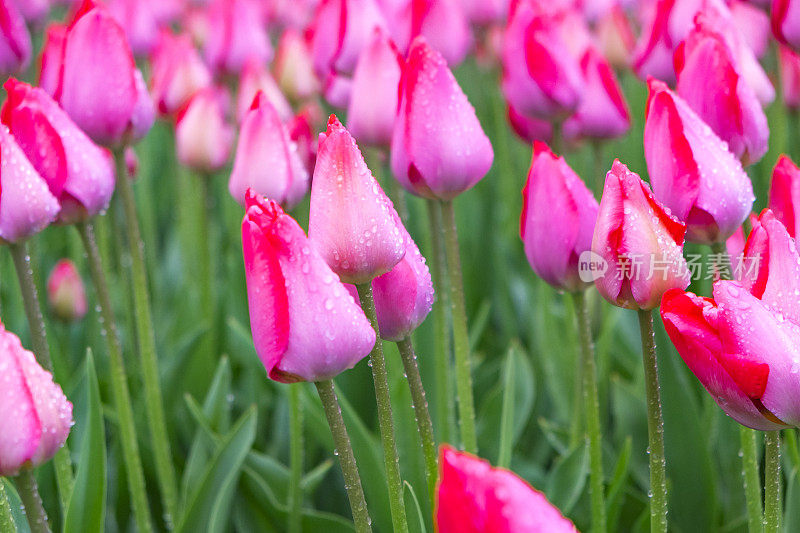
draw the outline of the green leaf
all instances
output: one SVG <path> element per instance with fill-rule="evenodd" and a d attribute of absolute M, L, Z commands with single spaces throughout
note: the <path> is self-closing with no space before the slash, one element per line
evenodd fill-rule
<path fill-rule="evenodd" d="M 6 495 L 5 484 L 5 479 L 0 477 L 0 531 L 6 531 L 9 533 L 16 533 L 17 531 L 9 501 Z"/>
<path fill-rule="evenodd" d="M 514 426 L 515 388 L 516 364 L 518 343 L 513 342 L 508 351 L 504 367 L 503 382 L 503 401 L 501 415 L 499 451 L 497 466 L 507 468 L 510 466 L 511 455 L 514 442 Z"/>
<path fill-rule="evenodd" d="M 615 527 L 622 505 L 622 498 L 628 477 L 628 471 L 632 449 L 632 439 L 628 436 L 620 453 L 614 470 L 611 479 L 607 493 L 606 500 L 609 530 L 614 531 L 618 529 Z"/>
<path fill-rule="evenodd" d="M 102 531 L 104 527 L 106 500 L 106 454 L 105 435 L 99 389 L 91 350 L 87 350 L 86 365 L 86 387 L 88 398 L 86 405 L 86 411 L 82 419 L 86 425 L 80 447 L 80 455 L 77 473 L 72 494 L 66 514 L 64 529 L 65 533 L 80 533 L 88 531 Z"/>
<path fill-rule="evenodd" d="M 784 530 L 787 532 L 800 531 L 800 476 L 796 467 L 792 472 L 787 483 L 787 489 L 785 503 Z"/>
<path fill-rule="evenodd" d="M 410 513 L 414 516 L 408 520 L 409 529 L 410 533 L 426 533 L 426 528 L 422 510 L 419 501 L 411 484 L 404 480 L 404 491 L 406 495 L 405 502 L 406 500 L 407 514 L 413 509 L 417 513 Z M 409 504 L 408 502 L 412 502 L 413 506 Z"/>
<path fill-rule="evenodd" d="M 21 500 L 13 484 L 7 478 L 0 478 L 0 483 L 4 484 L 5 491 L 11 510 L 13 522 L 14 522 L 18 533 L 30 533 L 30 528 L 26 518 Z"/>
<path fill-rule="evenodd" d="M 565 514 L 569 514 L 581 495 L 585 484 L 589 468 L 588 450 L 586 446 L 577 446 L 566 455 L 561 457 L 555 464 L 548 477 L 546 493 L 550 502 Z"/>

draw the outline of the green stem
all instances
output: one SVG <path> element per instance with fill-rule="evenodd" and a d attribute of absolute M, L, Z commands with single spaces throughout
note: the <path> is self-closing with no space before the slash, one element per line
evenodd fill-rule
<path fill-rule="evenodd" d="M 564 150 L 564 143 L 562 126 L 562 122 L 559 120 L 555 120 L 552 125 L 552 139 L 551 144 L 552 150 L 556 156 L 560 156 L 564 157 L 567 155 L 563 152 Z"/>
<path fill-rule="evenodd" d="M 400 472 L 394 429 L 387 373 L 381 340 L 379 334 L 377 319 L 373 297 L 371 283 L 366 283 L 356 285 L 360 300 L 361 306 L 377 335 L 377 340 L 370 354 L 370 360 L 373 376 L 377 404 L 379 425 L 381 436 L 390 502 L 390 508 L 394 531 L 403 533 L 408 531 L 403 494 L 403 484 Z"/>
<path fill-rule="evenodd" d="M 76 226 L 81 237 L 87 256 L 87 260 L 99 307 L 101 327 L 108 351 L 114 404 L 119 425 L 122 451 L 135 518 L 140 531 L 153 531 L 147 496 L 145 481 L 132 408 L 133 404 L 129 390 L 122 347 L 110 298 L 108 283 L 94 232 L 93 224 L 88 221 Z"/>
<path fill-rule="evenodd" d="M 653 320 L 651 311 L 638 310 L 643 354 L 648 422 L 648 442 L 650 477 L 651 533 L 667 533 L 667 498 L 666 469 L 663 432 L 663 418 L 661 404 Z"/>
<path fill-rule="evenodd" d="M 428 483 L 429 497 L 434 503 L 438 468 L 437 463 L 437 449 L 432 424 L 425 392 L 421 378 L 416 356 L 411 338 L 408 336 L 397 343 L 405 371 L 412 397 L 412 402 L 425 460 L 426 478 Z"/>
<path fill-rule="evenodd" d="M 332 380 L 328 380 L 315 383 L 333 438 L 335 449 L 344 478 L 346 492 L 349 500 L 356 530 L 357 533 L 367 533 L 372 531 L 370 518 L 356 461 Z"/>
<path fill-rule="evenodd" d="M 20 472 L 16 478 L 16 485 L 18 493 L 25 509 L 26 517 L 32 533 L 50 533 L 50 529 L 47 516 L 38 490 L 37 482 L 32 469 L 26 468 Z"/>
<path fill-rule="evenodd" d="M 433 305 L 433 323 L 435 340 L 435 373 L 436 381 L 435 396 L 436 418 L 440 436 L 443 442 L 452 442 L 450 427 L 452 419 L 450 353 L 450 336 L 447 313 L 448 301 L 448 293 L 444 271 L 446 267 L 445 250 L 441 231 L 442 225 L 442 218 L 441 207 L 438 201 L 432 200 L 427 200 L 428 215 L 432 252 L 430 257 L 431 261 L 431 271 L 437 297 Z"/>
<path fill-rule="evenodd" d="M 34 280 L 27 244 L 23 242 L 10 244 L 9 247 L 19 283 L 23 301 L 24 309 L 29 326 L 33 351 L 37 360 L 43 368 L 52 373 L 53 368 L 49 345 L 47 339 L 45 325 L 39 302 L 37 289 Z M 66 511 L 71 495 L 73 483 L 73 474 L 71 460 L 66 443 L 55 455 L 53 459 L 61 508 Z"/>
<path fill-rule="evenodd" d="M 765 432 L 765 506 L 764 519 L 765 533 L 778 533 L 780 529 L 782 511 L 781 480 L 780 449 L 780 430 L 774 430 Z"/>
<path fill-rule="evenodd" d="M 603 190 L 606 176 L 606 172 L 604 172 L 604 158 L 602 141 L 598 140 L 594 140 L 591 144 L 592 148 L 594 167 L 593 172 L 597 172 L 593 189 L 596 197 L 601 197 Z"/>
<path fill-rule="evenodd" d="M 300 397 L 300 385 L 289 385 L 290 441 L 290 463 L 289 504 L 288 533 L 300 533 L 302 529 L 302 515 L 301 511 L 302 501 L 302 489 L 301 485 L 303 470 L 303 412 Z"/>
<path fill-rule="evenodd" d="M 16 525 L 14 521 L 11 508 L 7 496 L 5 488 L 5 479 L 0 476 L 0 531 L 12 533 L 16 533 L 17 531 Z"/>
<path fill-rule="evenodd" d="M 153 324 L 151 315 L 147 276 L 145 267 L 143 246 L 132 184 L 128 177 L 122 149 L 114 153 L 117 166 L 117 187 L 123 204 L 131 263 L 136 331 L 141 362 L 144 386 L 146 412 L 149 425 L 157 475 L 161 491 L 165 519 L 168 528 L 172 529 L 172 522 L 177 515 L 177 486 L 174 468 L 172 462 L 159 379 Z"/>
<path fill-rule="evenodd" d="M 582 351 L 583 383 L 583 409 L 585 413 L 585 429 L 589 444 L 590 460 L 590 475 L 592 522 L 592 532 L 603 533 L 607 530 L 602 457 L 602 445 L 599 403 L 594 348 L 592 343 L 590 319 L 585 299 L 585 293 L 581 291 L 572 294 L 574 302 Z"/>
<path fill-rule="evenodd" d="M 471 372 L 469 337 L 468 332 L 458 238 L 454 211 L 452 201 L 441 202 L 446 252 L 448 268 L 452 314 L 456 380 L 460 427 L 462 444 L 467 452 L 477 454 L 477 444 Z"/>

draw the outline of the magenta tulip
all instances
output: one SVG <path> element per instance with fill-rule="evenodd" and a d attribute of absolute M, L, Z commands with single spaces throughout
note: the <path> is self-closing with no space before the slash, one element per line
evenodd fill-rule
<path fill-rule="evenodd" d="M 800 107 L 800 54 L 783 45 L 779 45 L 779 53 L 778 60 L 783 99 L 786 107 L 796 112 Z"/>
<path fill-rule="evenodd" d="M 55 316 L 66 322 L 77 321 L 84 317 L 88 309 L 84 285 L 74 263 L 67 259 L 61 259 L 54 267 L 47 278 L 47 297 L 50 308 Z"/>
<path fill-rule="evenodd" d="M 783 223 L 790 235 L 795 239 L 800 231 L 800 189 L 800 170 L 787 155 L 782 155 L 774 167 L 769 194 L 769 206 L 775 217 Z"/>
<path fill-rule="evenodd" d="M 529 143 L 533 143 L 534 141 L 551 142 L 553 135 L 553 125 L 549 121 L 525 116 L 518 112 L 512 107 L 508 107 L 508 121 L 514 132 L 521 138 Z"/>
<path fill-rule="evenodd" d="M 212 0 L 207 7 L 208 30 L 204 46 L 205 59 L 212 70 L 218 73 L 239 74 L 249 59 L 263 65 L 271 60 L 273 52 L 262 18 L 261 7 L 257 0 Z"/>
<path fill-rule="evenodd" d="M 39 77 L 39 86 L 50 95 L 54 96 L 58 90 L 63 51 L 68 29 L 65 24 L 52 23 L 47 28 L 45 33 L 44 42 L 41 55 L 41 65 Z"/>
<path fill-rule="evenodd" d="M 175 142 L 178 161 L 183 165 L 203 173 L 212 173 L 224 167 L 231 153 L 234 136 L 234 129 L 226 120 L 229 96 L 226 91 L 215 87 L 209 87 L 200 90 L 192 97 L 177 118 L 175 129 Z"/>
<path fill-rule="evenodd" d="M 30 62 L 32 51 L 31 37 L 26 26 L 25 21 L 13 0 L 0 0 L 0 72 L 5 75 L 17 73 L 23 71 Z"/>
<path fill-rule="evenodd" d="M 796 0 L 773 0 L 771 14 L 772 31 L 776 38 L 782 43 L 791 47 L 796 51 L 800 52 L 800 1 Z"/>
<path fill-rule="evenodd" d="M 166 115 L 172 115 L 181 109 L 197 91 L 210 86 L 212 81 L 210 72 L 200 57 L 188 34 L 174 35 L 169 32 L 163 32 L 160 37 L 151 56 L 151 94 L 158 111 Z"/>

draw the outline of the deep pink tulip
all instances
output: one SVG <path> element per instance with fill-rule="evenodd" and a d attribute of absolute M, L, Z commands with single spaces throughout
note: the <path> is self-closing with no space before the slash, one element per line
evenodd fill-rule
<path fill-rule="evenodd" d="M 541 141 L 547 143 L 551 142 L 553 134 L 553 124 L 546 120 L 533 118 L 525 116 L 516 111 L 513 107 L 508 107 L 508 120 L 514 132 L 521 138 L 529 143 L 536 141 Z"/>
<path fill-rule="evenodd" d="M 107 207 L 114 190 L 115 178 L 113 163 L 110 153 L 94 144 L 46 92 L 12 78 L 4 84 L 8 97 L 0 111 L 0 119 L 10 130 L 18 144 L 41 177 L 45 179 L 51 192 L 58 200 L 61 206 L 58 218 L 58 223 L 69 224 L 79 222 L 96 215 Z"/>
<path fill-rule="evenodd" d="M 687 239 L 694 242 L 706 243 L 721 242 L 728 238 L 742 223 L 751 209 L 754 199 L 751 182 L 736 157 L 729 151 L 728 147 L 690 107 L 684 100 L 669 90 L 663 82 L 650 79 L 649 84 L 650 94 L 648 100 L 644 133 L 645 155 L 650 178 L 656 197 L 687 225 Z"/>
<path fill-rule="evenodd" d="M 41 57 L 41 61 L 39 79 L 39 86 L 49 94 L 54 97 L 58 89 L 64 46 L 68 29 L 66 25 L 57 23 L 53 23 L 48 26 L 45 34 Z"/>
<path fill-rule="evenodd" d="M 225 90 L 215 87 L 209 87 L 200 90 L 192 97 L 177 117 L 175 129 L 175 142 L 178 161 L 183 165 L 200 172 L 212 173 L 224 167 L 231 153 L 234 137 L 234 129 L 226 120 L 229 96 Z"/>
<path fill-rule="evenodd" d="M 784 103 L 786 107 L 794 111 L 800 110 L 800 54 L 783 45 L 779 45 L 779 62 L 780 78 Z"/>
<path fill-rule="evenodd" d="M 591 249 L 594 229 L 599 207 L 593 195 L 562 157 L 556 156 L 544 143 L 534 142 L 533 155 L 527 181 L 522 193 L 523 205 L 520 220 L 520 233 L 528 260 L 535 273 L 548 283 L 561 290 L 576 291 L 584 289 L 592 281 L 584 281 L 579 277 L 578 262 L 580 255 Z"/>
<path fill-rule="evenodd" d="M 259 92 L 255 99 L 251 108 L 243 120 L 229 185 L 230 194 L 241 204 L 245 206 L 245 194 L 248 189 L 259 195 L 275 201 L 288 210 L 295 206 L 305 195 L 309 187 L 309 174 L 298 152 L 297 145 L 290 137 L 287 127 L 283 123 L 272 105 L 263 93 Z"/>
<path fill-rule="evenodd" d="M 644 182 L 623 164 L 616 160 L 607 175 L 592 242 L 593 260 L 604 261 L 604 271 L 594 281 L 601 295 L 614 305 L 626 308 L 648 310 L 657 307 L 664 292 L 671 288 L 685 289 L 690 281 L 690 273 L 682 252 L 686 226 L 671 214 L 667 208 L 659 202 Z"/>
<path fill-rule="evenodd" d="M 632 60 L 632 66 L 635 72 L 642 78 L 653 77 L 668 82 L 673 82 L 675 78 L 673 64 L 673 50 L 681 41 L 683 36 L 674 34 L 682 28 L 679 24 L 671 25 L 672 12 L 678 0 L 657 0 L 654 6 L 650 5 L 649 18 L 644 22 L 642 31 L 633 53 Z M 691 18 L 684 22 L 687 32 L 691 23 Z M 694 13 L 688 13 L 689 17 L 693 17 Z"/>
<path fill-rule="evenodd" d="M 188 34 L 175 35 L 165 30 L 160 36 L 151 56 L 151 67 L 152 71 L 150 87 L 151 95 L 159 113 L 170 116 L 180 110 L 197 91 L 211 85 L 212 79 L 211 74 L 193 44 Z"/>
<path fill-rule="evenodd" d="M 275 77 L 280 88 L 288 98 L 296 102 L 300 102 L 310 99 L 320 92 L 320 82 L 314 71 L 313 60 L 309 41 L 299 30 L 288 28 L 282 34 L 278 46 L 274 68 Z"/>
<path fill-rule="evenodd" d="M 240 76 L 236 105 L 236 113 L 237 121 L 241 122 L 249 110 L 258 92 L 263 92 L 283 121 L 289 120 L 293 116 L 292 107 L 263 63 L 252 58 L 246 61 Z"/>
<path fill-rule="evenodd" d="M 619 137 L 625 134 L 630 128 L 630 114 L 617 78 L 607 61 L 597 49 L 590 45 L 583 56 L 580 64 L 585 83 L 585 87 L 582 99 L 575 113 L 565 121 L 563 126 L 564 136 L 569 139 L 583 138 L 604 139 Z"/>
<path fill-rule="evenodd" d="M 458 84 L 442 56 L 428 45 L 423 38 L 418 38 L 412 45 L 400 82 L 400 102 L 391 145 L 391 165 L 394 175 L 407 190 L 419 196 L 450 200 L 473 186 L 488 172 L 493 160 L 493 151 L 489 140 L 483 131 L 472 106 Z"/>
<path fill-rule="evenodd" d="M 144 136 L 152 125 L 154 118 L 154 109 L 140 71 L 136 68 L 132 53 L 123 30 L 103 6 L 91 0 L 86 0 L 68 30 L 64 44 L 58 86 L 54 97 L 75 122 L 82 129 L 96 142 L 105 146 L 115 147 L 132 142 Z"/>
<path fill-rule="evenodd" d="M 67 322 L 77 321 L 84 317 L 88 309 L 84 285 L 75 265 L 70 259 L 61 259 L 54 267 L 47 278 L 47 295 L 50 308 L 56 317 Z"/>
<path fill-rule="evenodd" d="M 800 232 L 800 195 L 800 170 L 787 155 L 782 155 L 774 167 L 769 195 L 769 207 L 773 212 L 775 217 L 783 223 L 790 235 L 795 239 Z"/>
<path fill-rule="evenodd" d="M 773 0 L 771 14 L 772 31 L 776 38 L 782 43 L 791 47 L 796 51 L 800 52 L 800 1 L 796 0 Z"/>
<path fill-rule="evenodd" d="M 55 220 L 60 210 L 59 202 L 51 193 L 45 180 L 41 177 L 27 158 L 5 125 L 0 125 L 0 243 L 21 241 L 42 230 Z"/>
<path fill-rule="evenodd" d="M 321 114 L 322 110 L 315 104 L 305 106 L 287 123 L 290 139 L 296 144 L 299 156 L 309 174 L 313 173 L 316 162 L 316 156 L 319 138 L 316 133 L 317 129 L 315 125 L 320 121 L 316 118 Z"/>
<path fill-rule="evenodd" d="M 421 36 L 446 59 L 449 65 L 454 66 L 460 63 L 464 59 L 472 45 L 472 37 L 468 21 L 465 15 L 461 0 L 408 0 L 397 24 L 401 27 L 398 44 L 402 50 L 407 50 L 416 37 Z"/>
<path fill-rule="evenodd" d="M 32 51 L 31 37 L 24 20 L 13 0 L 0 0 L 0 73 L 5 75 L 18 73 L 24 70 L 30 62 Z"/>
<path fill-rule="evenodd" d="M 675 56 L 675 66 L 678 78 L 677 93 L 721 139 L 727 142 L 730 150 L 747 166 L 760 160 L 768 150 L 769 130 L 766 116 L 756 95 L 745 79 L 738 73 L 731 53 L 723 38 L 705 24 L 705 17 L 698 16 L 696 25 L 682 45 L 678 47 Z"/>
<path fill-rule="evenodd" d="M 0 476 L 14 476 L 23 469 L 37 466 L 49 460 L 64 445 L 72 425 L 72 405 L 65 396 L 60 386 L 54 383 L 52 375 L 39 365 L 31 352 L 23 348 L 18 337 L 4 328 L 0 322 L 0 393 L 0 417 L 3 421 L 3 430 L 0 434 Z"/>
<path fill-rule="evenodd" d="M 321 257 L 295 220 L 284 213 L 276 202 L 263 199 L 251 192 L 247 195 L 245 216 L 242 225 L 243 248 L 252 333 L 256 349 L 271 379 L 282 382 L 317 381 L 329 379 L 352 367 L 370 352 L 376 340 L 375 333 L 360 307 Z"/>
<path fill-rule="evenodd" d="M 369 44 L 362 52 L 355 70 L 347 116 L 347 128 L 359 143 L 371 146 L 388 147 L 391 143 L 398 103 L 398 87 L 400 80 L 403 60 L 394 44 L 382 30 L 376 28 Z"/>
<path fill-rule="evenodd" d="M 211 0 L 207 8 L 208 30 L 204 44 L 205 59 L 212 70 L 218 73 L 239 74 L 248 60 L 252 60 L 264 65 L 272 59 L 273 51 L 263 21 L 260 6 L 257 0 Z"/>
<path fill-rule="evenodd" d="M 493 467 L 485 460 L 467 453 L 458 451 L 445 444 L 440 447 L 439 464 L 440 474 L 436 494 L 435 518 L 436 530 L 440 533 L 577 533 L 577 529 L 570 521 L 563 517 L 558 509 L 549 503 L 545 495 L 533 488 L 521 478 L 509 470 Z"/>
<path fill-rule="evenodd" d="M 309 221 L 309 238 L 326 261 L 344 282 L 356 284 L 365 283 L 391 270 L 405 255 L 405 242 L 401 231 L 402 225 L 392 204 L 370 172 L 357 145 L 350 134 L 341 124 L 335 116 L 331 114 L 326 134 L 321 138 L 312 182 Z"/>

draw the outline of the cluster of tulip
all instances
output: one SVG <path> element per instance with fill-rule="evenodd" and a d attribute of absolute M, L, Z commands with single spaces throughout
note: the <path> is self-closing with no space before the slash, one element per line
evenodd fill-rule
<path fill-rule="evenodd" d="M 754 187 L 746 170 L 769 153 L 770 129 L 764 108 L 776 100 L 776 89 L 759 60 L 775 49 L 783 106 L 800 109 L 800 0 L 683 0 L 262 0 L 0 0 L 0 69 L 7 77 L 0 121 L 0 242 L 11 251 L 33 351 L 0 323 L 0 476 L 12 477 L 32 532 L 50 531 L 33 469 L 52 459 L 65 531 L 100 531 L 105 524 L 105 439 L 93 359 L 86 357 L 88 398 L 79 457 L 67 448 L 74 410 L 55 375 L 34 273 L 39 265 L 27 242 L 50 225 L 75 226 L 85 253 L 104 339 L 115 425 L 133 519 L 138 530 L 224 528 L 216 512 L 230 502 L 230 491 L 215 499 L 187 473 L 180 493 L 163 390 L 149 275 L 133 184 L 140 164 L 135 147 L 159 119 L 171 129 L 176 161 L 193 175 L 202 194 L 195 285 L 203 320 L 213 325 L 220 311 L 213 266 L 214 175 L 229 173 L 228 193 L 243 209 L 241 243 L 253 346 L 270 379 L 287 385 L 291 474 L 283 526 L 293 533 L 307 528 L 303 506 L 303 381 L 315 384 L 339 462 L 356 532 L 372 531 L 371 512 L 333 379 L 369 357 L 390 518 L 394 531 L 409 531 L 409 491 L 401 473 L 390 383 L 395 382 L 383 343 L 396 343 L 412 403 L 435 530 L 448 532 L 575 531 L 573 523 L 519 476 L 479 458 L 472 374 L 473 357 L 453 200 L 479 184 L 498 157 L 507 169 L 508 147 L 492 144 L 453 71 L 474 49 L 474 61 L 498 86 L 505 107 L 493 110 L 534 152 L 522 194 L 520 236 L 530 267 L 543 281 L 572 298 L 581 353 L 574 415 L 588 450 L 590 526 L 596 533 L 610 530 L 598 384 L 593 340 L 591 287 L 614 306 L 637 311 L 641 334 L 648 436 L 650 530 L 667 532 L 668 483 L 653 311 L 657 309 L 674 348 L 721 409 L 741 425 L 748 530 L 778 532 L 783 515 L 779 431 L 800 427 L 800 311 L 800 254 L 794 242 L 800 227 L 800 170 L 786 154 L 774 165 L 767 208 L 756 217 Z M 601 184 L 585 183 L 562 156 L 588 144 L 601 162 L 604 143 L 625 136 L 638 119 L 643 119 L 643 145 L 649 185 L 617 158 Z M 107 252 L 94 236 L 115 192 L 119 263 L 130 280 L 130 339 L 117 328 Z M 63 321 L 78 321 L 88 313 L 87 297 L 77 265 L 67 259 L 58 262 L 45 284 L 51 314 Z M 126 352 L 138 352 L 151 458 L 143 461 L 126 365 Z M 710 247 L 716 260 L 711 296 L 698 296 L 683 242 Z M 434 375 L 419 369 L 412 337 L 431 312 L 435 330 Z M 632 114 L 618 78 L 628 69 L 647 84 L 645 116 Z M 222 445 L 205 476 L 229 487 L 249 448 L 236 460 Z M 212 325 L 192 362 L 196 374 L 210 374 L 223 347 Z M 427 208 L 431 269 L 412 235 L 408 201 Z M 0 477 L 0 530 L 16 530 L 4 481 Z M 449 421 L 451 401 L 456 401 L 458 437 L 435 438 Z M 763 497 L 755 430 L 765 432 Z M 430 414 L 423 378 L 436 382 L 435 417 Z M 145 467 L 151 465 L 158 488 L 157 496 L 148 495 Z M 93 460 L 102 463 L 103 484 L 92 488 Z M 42 33 L 39 70 L 30 69 L 34 47 Z M 389 196 L 372 173 L 384 169 Z M 308 196 L 308 231 L 299 225 Z M 153 520 L 151 509 L 156 499 L 164 521 Z M 346 117 L 345 125 L 332 113 L 324 127 L 324 108 Z M 192 454 L 184 471 L 200 461 Z"/>

